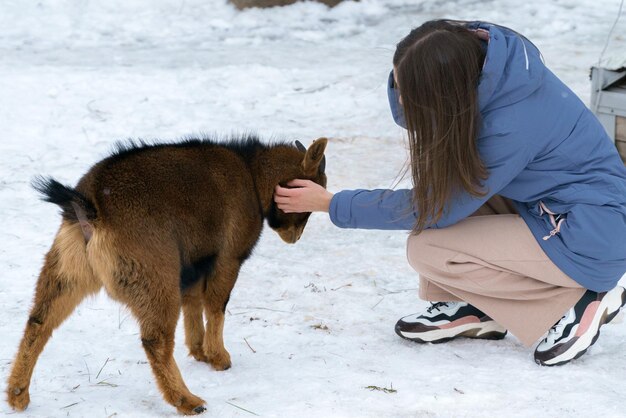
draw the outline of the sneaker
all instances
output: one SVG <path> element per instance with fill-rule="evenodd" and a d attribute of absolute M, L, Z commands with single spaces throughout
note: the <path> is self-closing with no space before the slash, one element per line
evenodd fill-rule
<path fill-rule="evenodd" d="M 601 326 L 611 321 L 626 303 L 626 291 L 623 287 L 619 286 L 608 292 L 598 293 L 588 290 L 578 302 L 549 330 L 546 338 L 537 346 L 534 356 L 536 363 L 545 366 L 553 366 L 565 364 L 583 355 L 596 341 L 599 335 Z"/>
<path fill-rule="evenodd" d="M 402 318 L 396 323 L 395 330 L 400 337 L 420 343 L 442 343 L 458 337 L 465 337 L 479 339 L 499 340 L 505 337 L 507 330 L 477 308 L 465 302 L 433 302 L 423 313 L 410 315 Z"/>

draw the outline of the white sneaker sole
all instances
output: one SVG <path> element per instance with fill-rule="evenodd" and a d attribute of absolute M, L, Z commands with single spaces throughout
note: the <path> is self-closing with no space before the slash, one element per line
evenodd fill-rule
<path fill-rule="evenodd" d="M 493 320 L 480 323 L 472 323 L 460 325 L 453 328 L 445 329 L 441 329 L 414 333 L 397 330 L 398 335 L 402 337 L 416 342 L 431 343 L 445 342 L 457 337 L 462 337 L 484 339 L 503 339 L 508 331 Z"/>
<path fill-rule="evenodd" d="M 625 292 L 624 288 L 620 287 L 616 288 L 608 292 L 602 300 L 587 331 L 582 335 L 578 339 L 568 350 L 550 360 L 542 361 L 541 364 L 545 366 L 555 366 L 567 363 L 583 355 L 589 347 L 593 345 L 599 336 L 601 326 L 611 321 L 619 312 L 622 306 L 626 303 Z"/>

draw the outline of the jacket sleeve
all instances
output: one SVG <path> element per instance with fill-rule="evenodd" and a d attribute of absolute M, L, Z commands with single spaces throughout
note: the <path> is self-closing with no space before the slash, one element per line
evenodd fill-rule
<path fill-rule="evenodd" d="M 382 189 L 372 190 L 346 190 L 336 193 L 332 198 L 329 211 L 331 221 L 337 226 L 343 228 L 374 229 L 392 230 L 391 229 L 409 230 L 413 228 L 417 215 L 412 209 L 412 190 L 408 189 L 396 190 L 386 190 Z"/>
<path fill-rule="evenodd" d="M 337 226 L 343 228 L 398 230 L 409 230 L 413 228 L 418 215 L 412 203 L 412 189 L 396 190 L 360 190 L 346 190 L 336 193 L 331 201 L 329 213 L 331 221 Z M 524 140 L 515 135 L 502 134 L 479 138 L 479 152 L 489 174 L 483 188 L 486 192 L 485 196 L 475 197 L 464 191 L 457 193 L 444 208 L 444 215 L 435 223 L 428 224 L 428 228 L 442 228 L 456 223 L 472 214 L 494 195 L 504 188 L 523 171 L 532 158 Z"/>

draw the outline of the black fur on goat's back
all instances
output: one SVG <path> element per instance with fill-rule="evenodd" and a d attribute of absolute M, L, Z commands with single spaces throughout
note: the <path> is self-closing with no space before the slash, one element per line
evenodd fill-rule
<path fill-rule="evenodd" d="M 191 136 L 184 137 L 175 142 L 161 142 L 158 140 L 151 141 L 142 139 L 130 139 L 119 141 L 115 144 L 113 152 L 106 158 L 106 162 L 113 163 L 131 156 L 154 150 L 167 148 L 190 149 L 220 147 L 228 149 L 234 152 L 246 161 L 250 161 L 260 150 L 264 150 L 276 146 L 284 146 L 295 147 L 295 145 L 282 141 L 274 141 L 270 143 L 262 142 L 258 135 L 251 133 L 240 135 L 232 135 L 228 138 L 220 138 L 216 136 L 207 135 Z"/>
<path fill-rule="evenodd" d="M 97 211 L 93 203 L 82 194 L 75 189 L 64 185 L 50 177 L 37 176 L 32 182 L 32 187 L 43 195 L 42 200 L 58 205 L 62 210 L 62 217 L 67 220 L 72 221 L 78 221 L 76 211 L 72 204 L 75 203 L 84 213 L 88 220 L 94 220 L 97 216 Z"/>

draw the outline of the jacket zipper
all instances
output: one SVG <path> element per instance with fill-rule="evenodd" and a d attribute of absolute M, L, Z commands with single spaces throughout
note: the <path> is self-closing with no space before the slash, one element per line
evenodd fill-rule
<path fill-rule="evenodd" d="M 543 202 L 544 201 L 539 201 L 540 209 L 540 215 L 543 215 L 544 212 L 548 214 L 552 225 L 554 229 L 550 230 L 549 235 L 544 236 L 542 240 L 547 240 L 559 233 L 562 224 L 565 220 L 564 214 L 557 214 L 551 211 Z"/>

